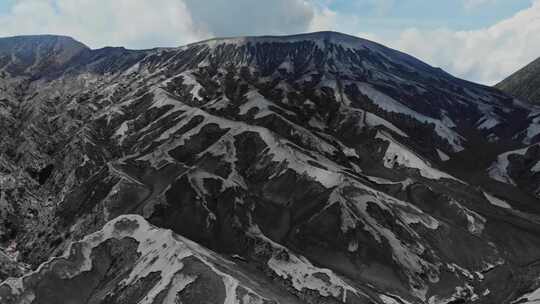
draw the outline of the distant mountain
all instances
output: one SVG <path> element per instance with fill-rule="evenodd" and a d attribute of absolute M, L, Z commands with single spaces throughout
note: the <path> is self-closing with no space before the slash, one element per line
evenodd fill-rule
<path fill-rule="evenodd" d="M 511 95 L 534 104 L 540 105 L 540 57 L 529 64 L 497 84 L 496 87 Z"/>
<path fill-rule="evenodd" d="M 8 38 L 0 46 L 0 53 L 12 54 L 0 68 L 0 278 L 0 303 L 286 303 L 526 303 L 535 301 L 540 287 L 540 109 L 490 87 L 464 81 L 408 55 L 366 40 L 331 31 L 289 36 L 219 38 L 179 47 L 136 51 L 119 48 L 89 49 L 69 38 L 39 37 Z"/>
<path fill-rule="evenodd" d="M 83 44 L 69 37 L 48 35 L 42 36 L 21 36 L 5 38 L 0 38 L 0 69 L 13 75 L 40 75 L 64 68 L 66 63 L 82 52 L 90 49 Z"/>

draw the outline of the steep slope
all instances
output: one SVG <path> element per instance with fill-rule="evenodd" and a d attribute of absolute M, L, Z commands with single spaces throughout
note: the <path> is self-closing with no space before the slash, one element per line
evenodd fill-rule
<path fill-rule="evenodd" d="M 511 95 L 534 104 L 540 104 L 540 58 L 538 58 L 521 69 L 506 78 L 495 86 L 498 88 Z"/>
<path fill-rule="evenodd" d="M 536 109 L 491 88 L 463 81 L 405 54 L 360 38 L 329 32 L 280 37 L 254 37 L 215 39 L 178 48 L 132 51 L 119 48 L 82 51 L 58 71 L 38 75 L 12 76 L 1 84 L 12 89 L 11 80 L 20 76 L 28 84 L 12 94 L 5 90 L 4 114 L 7 130 L 2 133 L 1 205 L 2 242 L 17 256 L 11 269 L 25 269 L 23 262 L 35 266 L 63 252 L 72 241 L 79 241 L 122 214 L 139 214 L 156 226 L 170 230 L 224 256 L 234 256 L 245 264 L 254 280 L 272 280 L 262 285 L 306 303 L 443 303 L 475 300 L 479 303 L 507 303 L 533 290 L 540 273 L 540 204 L 532 164 L 540 131 Z M 499 181 L 491 171 L 500 154 L 531 146 L 524 159 L 507 157 L 531 173 L 531 177 L 513 184 Z M 105 288 L 120 288 L 112 278 L 98 274 Z M 281 300 L 263 287 L 259 298 Z M 128 271 L 140 263 L 134 251 Z M 510 169 L 508 175 L 514 179 L 518 171 Z M 132 280 L 125 288 L 139 286 Z M 99 296 L 96 287 L 88 292 Z"/>

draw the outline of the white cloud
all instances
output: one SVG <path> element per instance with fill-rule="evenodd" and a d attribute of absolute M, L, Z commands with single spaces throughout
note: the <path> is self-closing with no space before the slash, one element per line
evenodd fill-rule
<path fill-rule="evenodd" d="M 14 3 L 7 15 L 0 16 L 0 36 L 28 34 L 60 34 L 72 36 L 93 47 L 98 47 L 110 45 L 137 48 L 177 45 L 207 37 L 209 34 L 194 27 L 192 20 L 184 3 L 177 0 L 73 0 L 20 0 Z"/>
<path fill-rule="evenodd" d="M 195 25 L 217 36 L 271 35 L 297 33 L 307 31 L 317 12 L 317 7 L 313 1 L 305 0 L 227 0 L 183 0 L 190 13 Z"/>
<path fill-rule="evenodd" d="M 268 34 L 283 34 L 307 31 L 316 23 L 320 29 L 331 16 L 331 11 L 323 11 L 311 1 L 303 0 L 282 0 L 264 1 L 242 0 L 214 0 L 210 1 L 192 0 L 16 0 L 7 13 L 0 15 L 0 36 L 6 36 L 28 34 L 60 34 L 72 36 L 93 47 L 111 46 L 124 46 L 130 48 L 147 48 L 159 46 L 176 46 L 215 36 L 259 35 Z"/>
<path fill-rule="evenodd" d="M 530 7 L 519 12 L 510 18 L 497 23 L 489 27 L 468 31 L 457 31 L 446 29 L 437 29 L 433 30 L 412 28 L 404 30 L 397 39 L 381 39 L 380 42 L 416 56 L 431 64 L 439 66 L 453 74 L 467 79 L 491 85 L 496 83 L 533 60 L 540 56 L 540 4 L 540 0 L 535 0 Z"/>
<path fill-rule="evenodd" d="M 322 31 L 332 29 L 334 28 L 336 23 L 339 16 L 336 12 L 324 7 L 316 10 L 316 11 L 310 23 L 308 30 L 311 31 Z"/>

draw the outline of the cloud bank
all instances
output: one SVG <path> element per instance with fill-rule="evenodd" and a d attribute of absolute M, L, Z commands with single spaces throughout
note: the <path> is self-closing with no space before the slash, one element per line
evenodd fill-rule
<path fill-rule="evenodd" d="M 6 15 L 0 17 L 0 35 L 5 36 L 27 34 L 60 34 L 72 36 L 93 47 L 112 46 L 117 46 L 121 45 L 132 48 L 144 48 L 160 45 L 176 45 L 205 37 L 209 34 L 196 28 L 186 6 L 182 1 L 172 0 L 113 0 L 17 0 Z"/>
<path fill-rule="evenodd" d="M 521 11 L 510 18 L 499 22 L 489 27 L 466 31 L 455 31 L 448 29 L 437 29 L 431 30 L 412 28 L 406 29 L 400 33 L 397 39 L 388 40 L 383 37 L 377 37 L 381 42 L 418 57 L 433 65 L 439 66 L 457 76 L 490 85 L 494 84 L 540 56 L 540 1 L 535 0 L 529 8 Z"/>
<path fill-rule="evenodd" d="M 260 35 L 267 34 L 283 34 L 303 32 L 324 26 L 327 18 L 317 5 L 312 2 L 301 0 L 282 0 L 264 1 L 242 0 L 214 0 L 210 1 L 192 0 L 16 0 L 5 15 L 0 15 L 0 36 L 7 36 L 29 34 L 60 34 L 72 36 L 94 48 L 106 46 L 124 46 L 130 48 L 146 48 L 160 46 L 177 46 L 215 36 Z"/>

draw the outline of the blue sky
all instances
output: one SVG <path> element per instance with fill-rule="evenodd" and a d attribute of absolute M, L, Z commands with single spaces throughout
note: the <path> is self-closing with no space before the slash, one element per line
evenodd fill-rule
<path fill-rule="evenodd" d="M 405 27 L 417 27 L 430 28 L 445 27 L 462 30 L 475 29 L 491 25 L 501 20 L 505 19 L 530 6 L 531 0 L 497 0 L 493 1 L 433 0 L 376 0 L 372 1 L 344 0 L 332 0 L 330 1 L 319 1 L 319 4 L 326 6 L 345 15 L 349 15 L 361 19 L 359 26 L 363 26 L 361 31 L 371 31 L 376 32 L 380 30 L 393 30 Z"/>
<path fill-rule="evenodd" d="M 334 30 L 370 39 L 411 54 L 432 65 L 438 66 L 459 77 L 486 84 L 494 84 L 524 65 L 540 56 L 540 10 L 540 0 L 0 0 L 0 37 L 27 34 L 61 34 L 71 36 L 94 48 L 106 46 L 122 46 L 139 49 L 160 46 L 176 46 L 216 36 L 228 36 L 286 34 L 323 30 Z"/>

